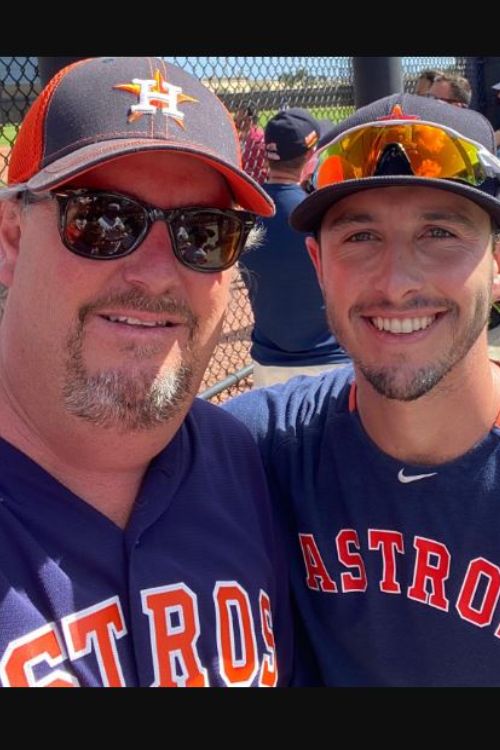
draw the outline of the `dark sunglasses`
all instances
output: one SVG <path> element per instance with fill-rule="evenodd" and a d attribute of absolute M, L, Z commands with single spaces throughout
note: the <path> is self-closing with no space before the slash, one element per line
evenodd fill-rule
<path fill-rule="evenodd" d="M 34 203 L 49 199 L 57 200 L 59 208 L 59 230 L 63 245 L 72 252 L 86 258 L 98 260 L 111 260 L 125 257 L 135 251 L 147 235 L 155 221 L 162 220 L 167 224 L 175 257 L 183 265 L 193 270 L 206 273 L 217 272 L 227 269 L 237 261 L 244 247 L 249 233 L 258 217 L 250 212 L 203 207 L 183 207 L 164 210 L 119 193 L 88 189 L 68 190 L 37 194 L 27 192 L 23 194 L 25 204 Z"/>

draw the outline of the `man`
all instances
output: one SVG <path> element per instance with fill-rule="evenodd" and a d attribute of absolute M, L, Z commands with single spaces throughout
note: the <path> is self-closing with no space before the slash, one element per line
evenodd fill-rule
<path fill-rule="evenodd" d="M 294 595 L 326 685 L 500 685 L 500 580 L 500 512 L 500 369 L 488 359 L 486 329 L 496 271 L 495 235 L 500 216 L 500 163 L 495 159 L 493 129 L 481 114 L 421 97 L 397 94 L 366 105 L 339 125 L 333 141 L 319 153 L 314 192 L 291 215 L 293 227 L 316 235 L 306 240 L 325 296 L 330 325 L 353 359 L 354 366 L 250 393 L 233 401 L 227 408 L 250 425 L 264 456 L 276 502 L 288 531 Z"/>
<path fill-rule="evenodd" d="M 256 105 L 252 102 L 242 103 L 236 112 L 234 118 L 235 126 L 239 135 L 241 150 L 241 154 L 243 169 L 261 185 L 265 182 L 267 175 L 267 167 L 265 155 L 264 132 L 262 128 L 258 125 L 258 119 Z"/>
<path fill-rule="evenodd" d="M 286 683 L 289 670 L 286 583 L 275 544 L 263 476 L 251 439 L 230 416 L 194 398 L 216 340 L 230 292 L 232 269 L 256 216 L 273 214 L 271 199 L 240 169 L 237 140 L 230 116 L 218 99 L 187 72 L 155 58 L 100 58 L 77 62 L 58 73 L 35 101 L 20 130 L 10 161 L 9 187 L 0 194 L 0 281 L 8 290 L 0 331 L 1 536 L 0 681 L 3 686 L 179 686 L 272 685 Z M 192 252 L 198 242 L 201 258 Z"/>
<path fill-rule="evenodd" d="M 415 94 L 422 96 L 427 96 L 432 85 L 436 77 L 442 74 L 441 71 L 434 69 L 424 69 L 420 74 L 416 81 L 415 90 Z"/>
<path fill-rule="evenodd" d="M 499 82 L 492 86 L 492 89 L 495 93 L 495 100 L 496 104 L 500 106 L 500 82 Z M 500 152 L 500 128 L 495 131 L 495 138 L 497 154 L 498 156 Z"/>
<path fill-rule="evenodd" d="M 255 388 L 285 381 L 296 374 L 315 374 L 350 361 L 328 329 L 323 299 L 313 266 L 306 250 L 304 235 L 291 228 L 287 220 L 294 209 L 308 195 L 301 186 L 302 172 L 314 152 L 320 133 L 320 125 L 307 111 L 299 108 L 291 108 L 280 112 L 267 123 L 265 130 L 266 149 L 269 166 L 269 177 L 264 187 L 276 206 L 276 216 L 263 220 L 265 232 L 262 242 L 242 256 L 242 265 L 248 271 L 242 275 L 248 287 L 255 323 L 252 335 L 253 382 Z"/>
<path fill-rule="evenodd" d="M 470 83 L 465 77 L 457 75 L 444 73 L 435 77 L 435 78 L 426 95 L 443 101 L 455 106 L 466 108 L 470 107 L 472 96 L 472 91 Z"/>

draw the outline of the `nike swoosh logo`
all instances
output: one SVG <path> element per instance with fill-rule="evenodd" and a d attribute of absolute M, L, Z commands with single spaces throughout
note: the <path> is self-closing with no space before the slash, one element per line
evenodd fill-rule
<path fill-rule="evenodd" d="M 398 479 L 400 482 L 405 484 L 417 481 L 437 475 L 437 472 L 423 474 L 413 475 L 408 476 L 404 474 L 404 469 L 401 469 L 398 474 Z"/>

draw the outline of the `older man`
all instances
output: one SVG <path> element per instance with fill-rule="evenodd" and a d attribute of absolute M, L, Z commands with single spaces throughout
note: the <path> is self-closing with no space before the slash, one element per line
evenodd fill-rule
<path fill-rule="evenodd" d="M 275 541 L 261 464 L 249 435 L 231 416 L 194 398 L 219 333 L 230 290 L 233 269 L 257 214 L 272 215 L 273 205 L 264 192 L 240 169 L 237 140 L 230 116 L 218 99 L 185 71 L 155 58 L 101 58 L 81 61 L 59 72 L 35 101 L 22 126 L 10 161 L 9 186 L 0 196 L 0 281 L 8 290 L 0 331 L 0 536 L 1 542 L 0 681 L 3 686 L 137 686 L 274 685 L 288 682 L 289 660 L 286 583 Z"/>
<path fill-rule="evenodd" d="M 290 220 L 296 229 L 316 233 L 306 241 L 325 296 L 330 325 L 354 361 L 354 366 L 242 396 L 227 407 L 249 425 L 260 444 L 278 506 L 287 525 L 294 594 L 303 623 L 318 660 L 324 685 L 500 686 L 500 548 L 498 542 L 500 531 L 500 369 L 488 359 L 487 325 L 497 266 L 496 231 L 500 218 L 500 173 L 491 125 L 478 113 L 414 95 L 394 95 L 365 106 L 335 128 L 332 141 L 319 153 L 314 182 L 317 190 L 296 208 Z"/>
<path fill-rule="evenodd" d="M 472 89 L 470 83 L 467 78 L 454 74 L 445 74 L 444 73 L 435 77 L 430 88 L 426 95 L 433 98 L 446 102 L 452 105 L 465 108 L 470 106 L 472 98 Z"/>
<path fill-rule="evenodd" d="M 414 94 L 422 96 L 426 96 L 428 93 L 436 77 L 442 75 L 442 71 L 434 69 L 423 69 L 420 73 L 416 81 Z"/>

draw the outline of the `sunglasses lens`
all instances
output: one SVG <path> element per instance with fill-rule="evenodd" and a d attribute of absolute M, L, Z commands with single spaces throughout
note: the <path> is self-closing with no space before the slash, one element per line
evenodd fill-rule
<path fill-rule="evenodd" d="M 171 225 L 176 247 L 176 253 L 180 261 L 185 265 L 197 270 L 211 271 L 222 270 L 229 267 L 236 261 L 243 244 L 245 233 L 243 220 L 224 213 L 218 213 L 208 210 L 196 209 L 185 211 L 172 221 Z"/>
<path fill-rule="evenodd" d="M 64 219 L 64 241 L 75 252 L 86 257 L 101 258 L 123 257 L 135 246 L 145 230 L 147 223 L 146 213 L 140 205 L 122 196 L 93 193 L 72 196 L 67 203 Z"/>
<path fill-rule="evenodd" d="M 162 210 L 147 206 L 126 196 L 83 189 L 78 191 L 59 194 L 63 207 L 61 218 L 61 232 L 64 243 L 71 251 L 88 258 L 99 259 L 110 259 L 124 257 L 136 249 L 144 239 L 150 226 L 157 219 L 164 220 L 169 225 L 175 256 L 184 265 L 198 271 L 216 272 L 228 268 L 236 262 L 253 221 L 252 214 L 227 210 L 195 208 Z"/>
<path fill-rule="evenodd" d="M 431 178 L 460 180 L 475 186 L 481 185 L 487 177 L 485 169 L 480 158 L 480 147 L 437 127 L 418 124 L 396 124 L 398 125 L 369 126 L 355 130 L 331 145 L 324 148 L 318 156 L 318 165 L 315 175 L 315 187 L 320 188 L 352 179 L 359 179 L 376 175 L 380 159 L 387 151 L 387 147 L 396 144 L 415 176 Z M 390 174 L 399 174 L 396 170 Z"/>

